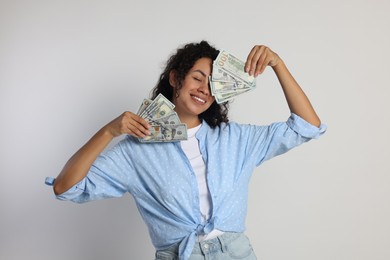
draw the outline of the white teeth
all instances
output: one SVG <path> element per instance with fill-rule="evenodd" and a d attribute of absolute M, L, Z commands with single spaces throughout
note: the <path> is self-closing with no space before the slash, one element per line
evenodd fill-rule
<path fill-rule="evenodd" d="M 192 96 L 193 98 L 203 103 L 206 103 L 206 101 L 199 98 L 200 97 Z"/>

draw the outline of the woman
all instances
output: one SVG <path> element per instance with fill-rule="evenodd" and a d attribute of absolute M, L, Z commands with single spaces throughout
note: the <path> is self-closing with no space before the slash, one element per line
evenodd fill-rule
<path fill-rule="evenodd" d="M 151 238 L 156 250 L 156 259 L 207 259 L 245 259 L 256 259 L 248 239 L 244 234 L 249 180 L 255 167 L 265 161 L 324 133 L 325 129 L 306 96 L 289 72 L 281 58 L 268 47 L 260 45 L 253 47 L 246 60 L 245 71 L 255 77 L 262 73 L 267 66 L 271 67 L 278 78 L 292 114 L 287 121 L 264 126 L 245 125 L 229 122 L 227 114 L 228 110 L 227 102 L 218 106 L 210 91 L 209 80 L 212 70 L 212 62 L 220 52 L 203 40 L 199 43 L 187 44 L 169 59 L 166 67 L 153 91 L 153 98 L 161 93 L 173 102 L 180 121 L 188 125 L 188 140 L 179 142 L 159 143 L 142 143 L 137 140 L 148 135 L 150 126 L 148 122 L 132 112 L 125 112 L 102 128 L 78 151 L 69 160 L 57 178 L 50 181 L 54 186 L 54 191 L 59 199 L 72 201 L 80 203 L 98 199 L 122 196 L 126 192 L 131 193 L 148 228 Z M 112 139 L 124 134 L 126 138 L 109 150 L 102 152 Z"/>

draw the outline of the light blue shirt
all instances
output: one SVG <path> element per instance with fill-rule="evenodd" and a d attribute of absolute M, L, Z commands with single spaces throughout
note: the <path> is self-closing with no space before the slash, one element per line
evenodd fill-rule
<path fill-rule="evenodd" d="M 243 232 L 245 228 L 245 219 L 247 212 L 248 184 L 254 169 L 265 161 L 305 142 L 313 138 L 317 138 L 325 132 L 326 126 L 315 127 L 293 113 L 286 122 L 274 123 L 268 126 L 243 125 L 232 122 L 227 123 L 213 129 L 204 121 L 196 136 L 199 141 L 199 146 L 207 168 L 207 180 L 212 202 L 212 213 L 208 223 L 202 224 L 199 206 L 199 196 L 196 177 L 188 159 L 180 146 L 180 142 L 158 143 L 142 143 L 132 136 L 128 136 L 112 148 L 101 154 L 93 164 L 87 176 L 80 182 L 64 193 L 56 197 L 61 200 L 68 200 L 79 203 L 106 198 L 119 197 L 128 192 L 133 196 L 140 213 L 148 228 L 152 242 L 157 251 L 179 243 L 179 259 L 188 259 L 196 241 L 197 235 L 216 229 L 226 232 Z M 47 178 L 47 183 L 52 185 L 54 178 Z"/>

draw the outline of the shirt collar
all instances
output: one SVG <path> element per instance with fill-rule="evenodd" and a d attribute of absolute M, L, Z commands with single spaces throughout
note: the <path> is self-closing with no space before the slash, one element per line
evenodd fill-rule
<path fill-rule="evenodd" d="M 199 130 L 197 132 L 195 136 L 199 141 L 204 139 L 207 133 L 211 128 L 207 123 L 205 120 L 202 120 L 201 126 Z"/>

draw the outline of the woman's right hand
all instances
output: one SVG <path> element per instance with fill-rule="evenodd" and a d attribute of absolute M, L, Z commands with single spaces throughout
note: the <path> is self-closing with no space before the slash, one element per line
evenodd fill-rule
<path fill-rule="evenodd" d="M 126 111 L 106 125 L 104 127 L 114 138 L 123 134 L 128 134 L 139 138 L 143 138 L 150 134 L 149 130 L 150 124 L 146 120 L 139 116 L 131 112 Z"/>

